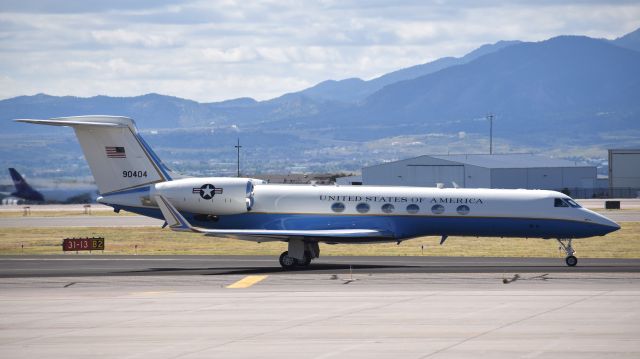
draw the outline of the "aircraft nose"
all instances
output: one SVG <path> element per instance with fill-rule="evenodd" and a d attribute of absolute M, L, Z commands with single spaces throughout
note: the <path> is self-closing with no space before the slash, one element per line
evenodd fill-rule
<path fill-rule="evenodd" d="M 611 226 L 612 229 L 611 232 L 616 231 L 622 228 L 621 227 L 618 223 L 617 223 L 613 221 L 609 220 L 610 224 L 608 225 Z"/>
<path fill-rule="evenodd" d="M 608 227 L 608 232 L 606 233 L 610 233 L 618 230 L 621 229 L 621 226 L 615 222 L 611 221 L 612 220 L 607 220 L 607 223 L 604 223 L 602 224 Z"/>
<path fill-rule="evenodd" d="M 604 216 L 594 212 L 592 212 L 592 221 L 602 226 L 606 229 L 606 233 L 610 233 L 618 230 L 622 227 L 619 224 Z"/>

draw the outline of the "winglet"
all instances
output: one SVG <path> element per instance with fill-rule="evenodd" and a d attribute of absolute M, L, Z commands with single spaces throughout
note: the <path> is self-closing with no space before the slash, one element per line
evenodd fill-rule
<path fill-rule="evenodd" d="M 170 202 L 170 201 L 161 195 L 155 195 L 156 201 L 164 217 L 166 222 L 172 230 L 179 231 L 188 231 L 197 232 L 183 216 L 179 212 Z"/>

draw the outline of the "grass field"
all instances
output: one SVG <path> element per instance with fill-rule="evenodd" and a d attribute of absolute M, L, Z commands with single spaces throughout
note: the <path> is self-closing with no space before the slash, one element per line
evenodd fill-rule
<path fill-rule="evenodd" d="M 82 210 L 72 211 L 68 210 L 62 211 L 55 211 L 42 210 L 38 211 L 32 211 L 29 216 L 34 217 L 58 217 L 79 216 L 83 215 L 90 216 L 135 216 L 138 215 L 130 212 L 122 211 L 116 213 L 112 210 L 94 210 L 89 214 L 85 214 Z M 0 211 L 0 218 L 8 218 L 23 217 L 24 213 L 21 211 Z"/>
<path fill-rule="evenodd" d="M 27 254 L 62 254 L 61 244 L 64 237 L 104 237 L 106 244 L 105 254 L 135 254 L 156 255 L 179 254 L 225 255 L 278 255 L 287 248 L 284 242 L 258 243 L 203 236 L 198 234 L 173 232 L 167 229 L 152 227 L 115 227 L 105 228 L 0 228 L 0 255 Z M 413 256 L 417 255 L 434 256 L 482 256 L 527 257 L 564 257 L 564 252 L 558 250 L 558 243 L 554 240 L 507 238 L 488 238 L 450 237 L 443 247 L 439 245 L 439 237 L 422 237 L 399 244 L 321 245 L 321 255 Z M 622 222 L 622 229 L 606 236 L 575 240 L 573 244 L 579 258 L 640 258 L 640 222 Z M 103 252 L 94 252 L 97 256 Z"/>

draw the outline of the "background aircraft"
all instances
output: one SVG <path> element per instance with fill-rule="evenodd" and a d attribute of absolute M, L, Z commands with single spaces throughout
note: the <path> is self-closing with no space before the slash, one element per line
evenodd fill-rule
<path fill-rule="evenodd" d="M 526 237 L 556 239 L 566 251 L 566 265 L 575 266 L 577 262 L 572 245 L 572 239 L 604 235 L 620 228 L 616 223 L 599 214 L 583 208 L 567 196 L 559 192 L 539 190 L 459 189 L 404 187 L 288 185 L 267 184 L 259 179 L 210 177 L 202 178 L 181 178 L 166 167 L 139 134 L 133 120 L 125 117 L 93 116 L 79 116 L 44 120 L 25 119 L 16 121 L 48 125 L 73 127 L 100 191 L 98 202 L 112 206 L 116 212 L 122 209 L 148 216 L 164 219 L 171 229 L 253 241 L 282 241 L 288 243 L 288 250 L 281 254 L 280 263 L 284 269 L 307 265 L 320 254 L 319 242 L 334 244 L 343 243 L 398 242 L 422 236 L 441 236 L 441 244 L 450 236 Z"/>
<path fill-rule="evenodd" d="M 37 190 L 32 187 L 15 168 L 9 168 L 9 172 L 15 189 L 12 193 L 6 192 L 0 194 L 3 196 L 2 201 L 3 204 L 40 203 L 82 203 L 95 202 L 97 195 L 97 188 L 93 186 L 80 185 L 62 188 L 44 189 Z"/>
<path fill-rule="evenodd" d="M 20 198 L 27 201 L 40 202 L 44 202 L 44 196 L 39 192 L 31 187 L 17 171 L 13 168 L 9 168 L 9 172 L 15 187 L 15 191 L 11 195 L 11 196 Z"/>

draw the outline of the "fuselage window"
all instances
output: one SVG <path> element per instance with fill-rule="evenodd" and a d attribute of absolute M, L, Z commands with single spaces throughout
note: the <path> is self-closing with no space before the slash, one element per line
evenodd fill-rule
<path fill-rule="evenodd" d="M 414 204 L 409 204 L 406 208 L 407 212 L 411 214 L 413 214 L 418 213 L 419 209 L 420 209 L 418 205 Z"/>
<path fill-rule="evenodd" d="M 388 204 L 384 204 L 381 208 L 384 213 L 391 213 L 393 212 L 395 208 L 394 208 L 393 204 L 387 203 Z"/>
<path fill-rule="evenodd" d="M 431 207 L 431 209 L 432 213 L 437 214 L 442 214 L 445 210 L 444 206 L 439 204 L 437 204 Z"/>
<path fill-rule="evenodd" d="M 342 212 L 345 210 L 345 206 L 344 204 L 340 202 L 335 202 L 337 203 L 333 203 L 331 207 L 332 211 L 337 212 L 337 213 Z"/>
<path fill-rule="evenodd" d="M 566 202 L 561 198 L 555 198 L 554 201 L 554 206 L 557 207 L 569 207 L 569 204 Z"/>
<path fill-rule="evenodd" d="M 356 206 L 356 210 L 360 213 L 366 213 L 368 212 L 370 208 L 369 204 L 365 203 L 360 203 Z"/>
<path fill-rule="evenodd" d="M 470 208 L 466 205 L 461 205 L 457 207 L 457 210 L 458 214 L 462 215 L 466 215 L 470 212 Z"/>

